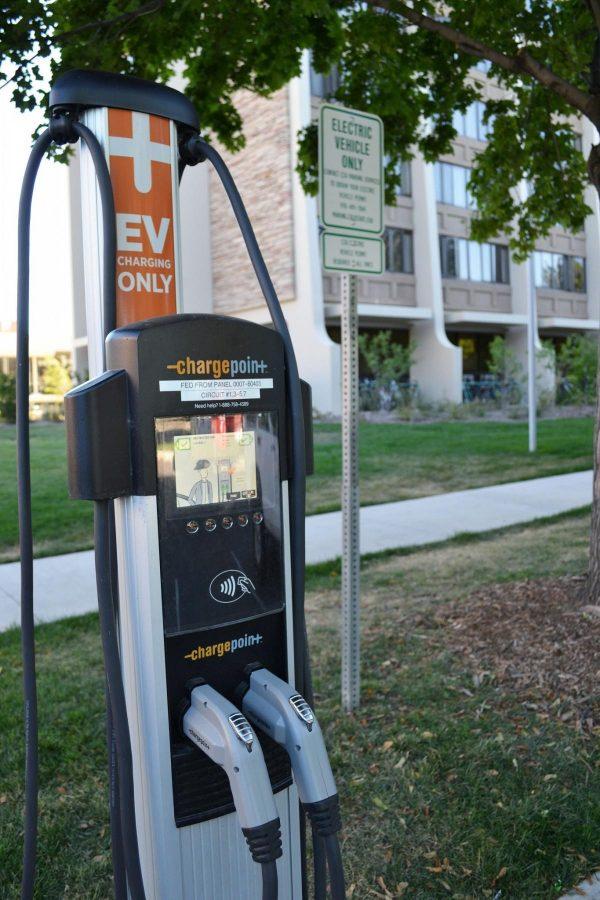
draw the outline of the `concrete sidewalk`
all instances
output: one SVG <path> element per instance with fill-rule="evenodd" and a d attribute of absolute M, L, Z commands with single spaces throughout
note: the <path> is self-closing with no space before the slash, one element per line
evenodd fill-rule
<path fill-rule="evenodd" d="M 584 897 L 588 898 L 588 900 L 600 900 L 600 873 L 595 873 L 578 885 L 574 890 L 563 896 L 560 900 L 571 900 L 571 898 Z"/>
<path fill-rule="evenodd" d="M 543 478 L 361 508 L 361 550 L 363 554 L 427 544 L 445 540 L 461 533 L 479 533 L 554 515 L 590 504 L 592 497 L 592 471 Z M 87 551 L 36 560 L 34 565 L 36 621 L 49 621 L 90 611 L 96 609 L 96 593 L 92 551 Z M 341 512 L 335 512 L 308 517 L 306 526 L 307 565 L 335 559 L 341 555 Z M 19 622 L 19 563 L 0 564 L 0 631 Z"/>

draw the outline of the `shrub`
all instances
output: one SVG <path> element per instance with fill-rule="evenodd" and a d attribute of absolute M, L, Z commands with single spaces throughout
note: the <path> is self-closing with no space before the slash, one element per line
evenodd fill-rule
<path fill-rule="evenodd" d="M 497 334 L 491 342 L 489 346 L 490 360 L 488 366 L 489 373 L 496 378 L 499 385 L 499 398 L 503 403 L 518 404 L 522 400 L 523 389 L 522 385 L 523 373 L 522 367 L 516 356 L 515 352 L 508 346 L 506 340 Z"/>
<path fill-rule="evenodd" d="M 364 334 L 359 336 L 359 349 L 374 377 L 361 384 L 360 391 L 361 408 L 369 410 L 390 409 L 412 402 L 414 392 L 408 380 L 415 353 L 415 342 L 411 339 L 406 347 L 392 341 L 392 333 L 388 331 L 379 331 L 370 335 Z"/>
<path fill-rule="evenodd" d="M 13 374 L 4 374 L 0 373 L 0 415 L 6 422 L 13 423 L 16 421 L 16 376 Z"/>
<path fill-rule="evenodd" d="M 584 335 L 569 335 L 559 350 L 556 356 L 558 388 L 557 392 L 559 401 L 563 403 L 592 403 L 596 396 L 596 385 L 598 365 L 598 348 L 597 339 Z"/>
<path fill-rule="evenodd" d="M 41 382 L 41 392 L 45 394 L 64 395 L 72 386 L 72 379 L 68 367 L 63 364 L 57 357 L 48 357 L 42 361 L 43 371 Z"/>

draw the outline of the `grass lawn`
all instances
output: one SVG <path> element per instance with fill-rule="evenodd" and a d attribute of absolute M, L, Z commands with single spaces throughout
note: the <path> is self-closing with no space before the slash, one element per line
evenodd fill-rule
<path fill-rule="evenodd" d="M 539 424 L 539 452 L 532 456 L 527 453 L 527 429 L 524 423 L 462 422 L 421 425 L 362 423 L 360 435 L 360 496 L 362 505 L 402 499 L 514 480 L 573 471 L 592 467 L 593 419 L 542 420 Z M 66 489 L 65 435 L 63 425 L 40 424 L 32 426 L 32 453 L 36 555 L 48 555 L 91 547 L 91 503 L 68 500 Z M 315 475 L 308 480 L 307 510 L 309 514 L 338 509 L 341 485 L 341 447 L 340 425 L 318 423 L 315 428 Z M 17 520 L 15 462 L 15 430 L 9 426 L 0 426 L 0 562 L 17 558 Z"/>
<path fill-rule="evenodd" d="M 538 452 L 534 455 L 528 453 L 527 425 L 523 423 L 471 422 L 439 422 L 428 424 L 382 424 L 360 423 L 360 500 L 362 505 L 406 499 L 503 482 L 557 474 L 588 468 L 592 466 L 593 419 L 575 419 L 541 420 L 538 425 Z M 335 424 L 317 424 L 315 428 L 315 475 L 308 480 L 308 512 L 323 512 L 339 508 L 341 484 L 341 428 Z"/>
<path fill-rule="evenodd" d="M 369 561 L 363 566 L 363 703 L 357 716 L 342 716 L 339 706 L 339 573 L 334 565 L 311 572 L 308 609 L 318 708 L 340 790 L 344 816 L 343 848 L 350 896 L 356 898 L 510 898 L 516 900 L 556 897 L 600 865 L 600 756 L 592 711 L 586 711 L 588 730 L 579 728 L 556 702 L 531 701 L 491 670 L 474 670 L 470 656 L 457 650 L 455 619 L 449 628 L 449 603 L 460 611 L 474 592 L 499 583 L 498 597 L 527 578 L 555 579 L 585 571 L 590 516 L 579 513 L 548 522 Z M 111 896 L 103 731 L 103 688 L 97 618 L 92 615 L 38 628 L 42 766 L 39 898 L 107 898 Z M 21 737 L 19 635 L 14 631 L 0 635 L 0 678 L 3 700 L 0 710 L 0 897 L 17 898 L 20 869 L 23 750 Z M 596 715 L 597 698 L 588 696 L 586 702 Z M 600 667 L 600 660 L 594 656 L 592 676 Z"/>

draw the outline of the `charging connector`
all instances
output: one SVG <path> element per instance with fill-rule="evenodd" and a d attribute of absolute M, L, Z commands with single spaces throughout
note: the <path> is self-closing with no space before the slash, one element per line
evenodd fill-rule
<path fill-rule="evenodd" d="M 333 898 L 345 897 L 343 872 L 337 834 L 341 828 L 339 800 L 321 729 L 312 709 L 305 699 L 287 683 L 265 668 L 256 668 L 249 673 L 248 685 L 242 697 L 242 709 L 252 723 L 264 731 L 275 741 L 284 747 L 289 755 L 300 801 L 311 822 L 314 838 L 323 842 L 329 867 Z"/>
<path fill-rule="evenodd" d="M 307 808 L 338 795 L 320 726 L 311 708 L 304 698 L 287 683 L 266 669 L 262 668 L 251 672 L 249 680 L 249 687 L 242 699 L 242 710 L 251 722 L 266 732 L 272 739 L 285 748 L 290 758 L 301 803 Z"/>
<path fill-rule="evenodd" d="M 261 746 L 245 716 L 228 700 L 206 683 L 191 688 L 189 706 L 182 716 L 182 730 L 188 739 L 227 773 L 240 824 L 254 860 L 263 866 L 263 885 L 268 878 L 269 889 L 263 889 L 263 897 L 277 897 L 276 861 L 282 854 L 280 823 Z"/>

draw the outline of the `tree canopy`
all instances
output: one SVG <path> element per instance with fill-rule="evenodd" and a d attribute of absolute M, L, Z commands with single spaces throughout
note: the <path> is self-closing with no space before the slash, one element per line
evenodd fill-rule
<path fill-rule="evenodd" d="M 600 162 L 593 150 L 587 166 L 572 131 L 573 116 L 581 114 L 600 125 L 600 0 L 503 0 L 453 0 L 449 3 L 415 0 L 410 4 L 393 0 L 151 0 L 144 4 L 81 0 L 15 0 L 2 5 L 0 21 L 0 85 L 12 91 L 13 100 L 22 110 L 44 105 L 48 88 L 40 61 L 49 59 L 52 77 L 67 69 L 85 67 L 110 70 L 165 81 L 177 67 L 188 81 L 187 93 L 199 110 L 203 131 L 234 151 L 244 147 L 243 123 L 236 107 L 236 92 L 245 88 L 267 97 L 300 73 L 303 50 L 310 49 L 315 70 L 326 73 L 336 66 L 339 83 L 332 98 L 346 105 L 377 113 L 384 120 L 387 158 L 386 183 L 390 199 L 399 183 L 399 162 L 420 151 L 430 162 L 451 149 L 455 112 L 463 112 L 482 94 L 481 81 L 472 78 L 472 68 L 481 58 L 490 61 L 489 74 L 508 94 L 486 103 L 487 143 L 477 158 L 469 187 L 479 209 L 472 226 L 474 237 L 483 240 L 505 231 L 515 252 L 527 253 L 536 239 L 556 224 L 579 231 L 587 212 L 582 191 L 589 177 L 600 186 Z M 299 171 L 306 191 L 316 193 L 316 126 L 310 126 L 300 137 Z M 528 197 L 518 196 L 517 189 L 525 180 L 529 185 Z"/>

